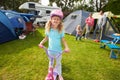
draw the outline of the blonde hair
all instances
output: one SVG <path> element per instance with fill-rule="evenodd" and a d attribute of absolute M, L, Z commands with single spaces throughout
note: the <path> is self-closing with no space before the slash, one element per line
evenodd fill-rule
<path fill-rule="evenodd" d="M 51 21 L 50 20 L 46 23 L 45 28 L 45 32 L 49 32 L 51 28 Z M 63 25 L 61 21 L 57 28 L 58 32 L 61 33 L 63 29 Z"/>

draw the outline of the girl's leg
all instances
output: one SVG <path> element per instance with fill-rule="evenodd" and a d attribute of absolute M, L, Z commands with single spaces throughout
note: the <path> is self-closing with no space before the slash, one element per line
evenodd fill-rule
<path fill-rule="evenodd" d="M 52 51 L 48 50 L 48 54 L 49 58 L 48 56 L 49 60 L 49 68 L 52 67 L 53 67 L 54 63 L 54 56 L 55 56 Z"/>
<path fill-rule="evenodd" d="M 54 59 L 53 58 L 49 58 L 49 67 L 53 67 L 54 61 Z"/>
<path fill-rule="evenodd" d="M 78 34 L 76 34 L 76 40 L 78 40 Z"/>
<path fill-rule="evenodd" d="M 62 74 L 62 69 L 61 62 L 62 56 L 59 56 L 56 60 L 56 64 L 54 70 L 54 72 L 57 72 L 59 76 L 60 75 Z"/>
<path fill-rule="evenodd" d="M 76 34 L 76 40 L 81 40 L 81 38 L 80 34 Z"/>
<path fill-rule="evenodd" d="M 52 73 L 53 75 L 53 69 L 54 65 L 53 67 L 54 63 L 54 59 L 53 58 L 49 58 L 49 62 L 48 73 Z"/>
<path fill-rule="evenodd" d="M 78 38 L 78 40 L 81 40 L 81 35 L 79 33 Z"/>

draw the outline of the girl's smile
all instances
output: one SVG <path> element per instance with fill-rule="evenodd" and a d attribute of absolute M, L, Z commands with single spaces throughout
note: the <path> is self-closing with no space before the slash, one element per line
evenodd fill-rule
<path fill-rule="evenodd" d="M 51 19 L 52 28 L 53 27 L 55 28 L 60 24 L 61 20 L 58 16 L 53 16 Z"/>

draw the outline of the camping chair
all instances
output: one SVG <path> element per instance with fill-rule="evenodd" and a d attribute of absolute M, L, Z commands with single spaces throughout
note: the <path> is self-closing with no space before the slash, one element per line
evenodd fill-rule
<path fill-rule="evenodd" d="M 26 22 L 26 28 L 27 26 L 26 33 L 26 34 L 30 33 L 31 31 L 34 36 L 35 28 L 36 27 L 34 27 L 32 22 Z"/>

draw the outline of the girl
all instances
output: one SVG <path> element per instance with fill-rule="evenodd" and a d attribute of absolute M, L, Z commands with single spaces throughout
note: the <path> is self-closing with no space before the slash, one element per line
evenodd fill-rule
<path fill-rule="evenodd" d="M 76 30 L 76 40 L 81 40 L 82 34 L 82 30 L 80 25 L 77 25 Z"/>
<path fill-rule="evenodd" d="M 51 12 L 50 17 L 51 17 L 50 21 L 47 22 L 45 26 L 45 33 L 46 35 L 44 39 L 40 42 L 39 46 L 42 46 L 48 39 L 48 50 L 58 51 L 61 52 L 62 50 L 62 42 L 65 48 L 64 50 L 67 52 L 69 52 L 70 51 L 68 46 L 64 38 L 64 34 L 62 21 L 63 17 L 63 12 L 60 10 L 55 10 Z M 60 57 L 56 58 L 56 65 L 54 69 L 55 72 L 57 72 L 59 76 L 59 80 L 63 80 L 62 73 L 62 72 L 61 68 L 62 70 L 61 63 L 62 56 L 58 56 Z M 57 55 L 57 53 L 48 52 L 48 54 L 52 56 Z M 52 66 L 53 68 L 53 65 L 51 65 L 51 61 L 49 57 L 49 68 L 50 70 Z"/>

